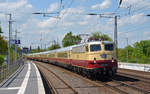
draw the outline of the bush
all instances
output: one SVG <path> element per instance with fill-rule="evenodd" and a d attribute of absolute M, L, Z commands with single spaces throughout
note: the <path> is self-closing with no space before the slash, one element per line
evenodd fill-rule
<path fill-rule="evenodd" d="M 129 59 L 128 62 L 132 63 L 136 63 L 138 61 L 135 59 Z"/>
<path fill-rule="evenodd" d="M 0 55 L 0 67 L 4 62 L 4 56 Z"/>

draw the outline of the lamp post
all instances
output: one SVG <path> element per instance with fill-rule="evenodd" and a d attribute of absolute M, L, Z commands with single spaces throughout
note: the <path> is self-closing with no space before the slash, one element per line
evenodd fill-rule
<path fill-rule="evenodd" d="M 128 52 L 129 54 L 128 47 L 128 38 L 126 38 L 127 44 L 127 50 L 126 55 L 127 53 L 126 59 L 128 64 Z"/>
<path fill-rule="evenodd" d="M 18 44 L 15 44 L 15 62 L 16 62 L 18 54 L 16 53 L 18 53 L 17 48 L 18 48 Z M 18 41 L 17 38 L 18 40 L 17 35 L 19 33 L 21 33 L 17 31 L 17 30 L 16 28 L 15 35 L 15 40 Z"/>
<path fill-rule="evenodd" d="M 11 47 L 12 33 L 12 22 L 15 22 L 13 21 L 12 20 L 12 14 L 11 13 L 9 14 L 5 14 L 9 16 L 9 36 L 8 49 L 8 71 L 10 67 L 9 65 L 11 61 L 11 53 L 10 55 L 11 51 Z"/>

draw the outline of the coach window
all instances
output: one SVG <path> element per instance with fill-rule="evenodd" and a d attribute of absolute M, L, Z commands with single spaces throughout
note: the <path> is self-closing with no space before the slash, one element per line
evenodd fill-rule
<path fill-rule="evenodd" d="M 101 48 L 100 44 L 93 44 L 91 45 L 90 46 L 90 51 L 92 52 L 96 51 L 100 51 L 101 49 Z"/>

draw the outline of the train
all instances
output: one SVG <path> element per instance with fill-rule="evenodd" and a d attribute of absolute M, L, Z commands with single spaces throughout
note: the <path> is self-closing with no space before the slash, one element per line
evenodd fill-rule
<path fill-rule="evenodd" d="M 43 52 L 28 54 L 26 56 L 27 59 L 33 60 L 40 61 L 48 63 L 62 67 L 67 69 L 78 73 L 90 78 L 96 78 L 106 76 L 110 76 L 110 77 L 116 74 L 117 73 L 118 65 L 116 57 L 115 59 L 114 47 L 114 43 L 110 41 L 90 41 L 92 42 L 88 42 L 71 46 L 54 50 L 47 51 Z"/>

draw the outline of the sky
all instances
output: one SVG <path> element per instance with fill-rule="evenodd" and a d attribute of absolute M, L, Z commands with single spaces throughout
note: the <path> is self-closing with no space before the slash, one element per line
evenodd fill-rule
<path fill-rule="evenodd" d="M 149 40 L 150 38 L 150 16 L 145 16 L 150 13 L 150 0 L 122 0 L 122 3 L 119 7 L 119 0 L 62 0 L 62 4 L 60 0 L 0 0 L 0 19 L 2 30 L 4 32 L 3 34 L 7 39 L 8 35 L 8 24 L 9 16 L 5 14 L 11 13 L 12 14 L 13 24 L 13 34 L 14 36 L 16 30 L 19 32 L 18 37 L 21 41 L 21 46 L 24 47 L 30 47 L 31 44 L 33 49 L 34 48 L 38 48 L 36 47 L 42 45 L 42 48 L 47 47 L 51 45 L 53 40 L 57 40 L 61 45 L 62 40 L 66 33 L 70 32 L 71 30 L 74 35 L 85 34 L 90 34 L 94 32 L 101 32 L 105 34 L 108 34 L 113 40 L 114 32 L 114 16 L 117 15 L 118 17 L 118 48 L 122 48 L 128 45 L 126 40 L 128 37 L 129 43 L 128 41 L 129 45 L 133 45 L 136 42 L 138 42 L 142 40 Z M 42 15 L 31 14 L 36 12 L 55 13 L 56 13 L 60 12 L 58 13 L 60 14 L 47 14 L 49 17 L 45 17 Z M 113 18 L 106 18 L 98 16 L 99 15 L 95 16 L 86 15 L 90 13 L 103 14 L 105 14 L 105 16 L 110 16 Z"/>

